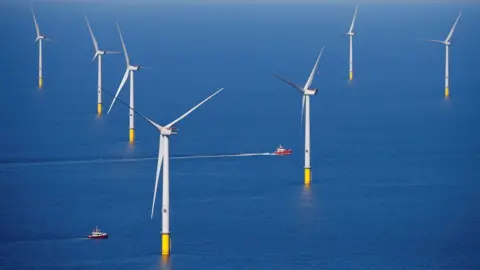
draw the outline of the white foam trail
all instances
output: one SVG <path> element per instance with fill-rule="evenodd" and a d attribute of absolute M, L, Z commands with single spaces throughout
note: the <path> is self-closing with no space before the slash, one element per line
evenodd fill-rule
<path fill-rule="evenodd" d="M 218 158 L 233 157 L 237 157 L 256 156 L 261 156 L 274 155 L 273 153 L 269 153 L 265 152 L 267 153 L 249 153 L 237 154 L 217 155 L 198 155 L 194 156 L 176 157 L 171 157 L 171 159 L 192 159 L 211 158 Z"/>
<path fill-rule="evenodd" d="M 66 161 L 54 161 L 40 162 L 8 163 L 0 164 L 0 168 L 25 167 L 47 166 L 64 165 L 70 165 L 93 164 L 113 163 L 132 162 L 136 162 L 152 160 L 156 160 L 158 157 L 148 157 L 144 158 L 134 158 L 102 159 L 103 158 L 98 159 Z M 247 153 L 237 154 L 215 155 L 196 155 L 188 156 L 170 157 L 170 159 L 191 159 L 214 158 L 236 157 L 259 156 L 264 156 L 273 155 L 275 154 L 266 152 L 264 153 Z"/>
<path fill-rule="evenodd" d="M 0 243 L 0 245 L 4 245 L 21 244 L 41 243 L 59 242 L 66 241 L 72 241 L 87 240 L 91 240 L 87 237 L 80 237 L 78 238 L 60 238 L 56 239 L 54 238 L 50 239 L 46 239 L 28 240 L 18 240 L 6 241 L 2 243 Z"/>

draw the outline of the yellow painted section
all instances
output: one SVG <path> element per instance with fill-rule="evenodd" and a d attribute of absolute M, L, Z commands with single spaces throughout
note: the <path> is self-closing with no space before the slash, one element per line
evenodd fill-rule
<path fill-rule="evenodd" d="M 129 129 L 129 142 L 132 143 L 134 142 L 135 137 L 135 133 L 134 129 Z"/>
<path fill-rule="evenodd" d="M 97 110 L 98 115 L 101 115 L 102 113 L 102 104 L 100 103 L 98 103 Z"/>
<path fill-rule="evenodd" d="M 449 96 L 449 89 L 447 86 L 445 89 L 445 98 L 448 98 Z"/>
<path fill-rule="evenodd" d="M 39 78 L 39 88 L 41 89 L 43 86 L 43 78 Z"/>
<path fill-rule="evenodd" d="M 168 234 L 162 234 L 162 255 L 170 255 L 171 252 L 170 248 L 171 249 L 170 235 Z"/>
<path fill-rule="evenodd" d="M 349 79 L 350 81 L 353 80 L 353 72 L 349 72 Z"/>
<path fill-rule="evenodd" d="M 311 183 L 311 168 L 305 168 L 305 185 L 310 185 Z"/>

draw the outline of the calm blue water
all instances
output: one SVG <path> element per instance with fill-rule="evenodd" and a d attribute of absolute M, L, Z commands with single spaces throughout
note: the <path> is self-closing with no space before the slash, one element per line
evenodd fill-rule
<path fill-rule="evenodd" d="M 475 32 L 480 16 L 479 4 L 362 4 L 359 10 L 355 41 L 355 82 L 348 84 L 348 40 L 340 34 L 348 30 L 355 6 L 348 4 L 327 5 L 73 4 L 45 3 L 35 5 L 41 31 L 57 42 L 44 45 L 44 90 L 36 89 L 37 51 L 34 26 L 26 3 L 3 4 L 0 9 L 0 30 L 2 34 L 0 77 L 2 125 L 0 137 L 0 269 L 480 269 L 480 214 L 478 207 L 480 192 L 480 146 L 478 73 L 480 38 Z M 116 162 L 94 162 L 99 159 L 129 159 L 153 157 L 157 154 L 158 133 L 137 116 L 137 142 L 132 148 L 128 144 L 128 110 L 117 103 L 109 116 L 96 117 L 96 63 L 91 64 L 92 44 L 82 15 L 86 12 L 102 48 L 121 50 L 115 22 L 120 22 L 132 62 L 153 68 L 135 73 L 136 107 L 163 125 L 171 121 L 219 87 L 226 89 L 178 125 L 180 133 L 171 139 L 171 156 L 269 152 L 281 143 L 295 151 L 290 157 L 263 156 L 216 159 L 171 160 L 171 221 L 173 254 L 168 262 L 161 262 L 160 251 L 161 212 L 149 220 L 156 161 Z M 322 45 L 326 45 L 314 86 L 322 90 L 311 100 L 313 185 L 307 190 L 303 185 L 303 139 L 300 124 L 301 96 L 269 74 L 274 71 L 300 84 L 304 83 Z M 451 54 L 451 100 L 443 100 L 444 47 L 418 42 L 417 38 L 445 39 L 460 9 L 465 10 L 454 36 Z M 122 55 L 104 57 L 104 86 L 114 92 L 126 68 Z M 91 241 L 83 239 L 96 224 L 112 235 L 108 241 Z M 105 94 L 104 110 L 112 99 Z M 128 100 L 126 88 L 119 97 Z"/>

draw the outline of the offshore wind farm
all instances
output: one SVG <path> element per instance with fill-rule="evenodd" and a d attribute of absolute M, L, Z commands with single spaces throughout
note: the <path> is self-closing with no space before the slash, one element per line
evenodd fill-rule
<path fill-rule="evenodd" d="M 478 24 L 480 5 L 473 3 L 370 3 L 360 0 L 356 3 L 307 2 L 183 2 L 124 1 L 82 2 L 38 1 L 33 3 L 9 2 L 0 4 L 0 29 L 3 33 L 2 61 L 2 128 L 0 148 L 0 269 L 363 269 L 479 269 L 480 220 L 475 207 L 480 193 L 478 106 L 480 95 L 476 88 L 479 37 L 471 34 Z M 97 226 L 108 233 L 108 240 L 91 240 L 86 236 Z M 419 38 L 433 38 L 447 35 L 446 39 L 434 40 L 447 48 L 417 42 Z M 133 79 L 134 73 L 143 67 L 132 63 L 144 63 L 154 67 Z M 274 148 L 284 146 L 290 155 L 278 155 Z M 130 94 L 120 94 L 129 80 Z M 56 41 L 43 46 L 47 37 Z"/>

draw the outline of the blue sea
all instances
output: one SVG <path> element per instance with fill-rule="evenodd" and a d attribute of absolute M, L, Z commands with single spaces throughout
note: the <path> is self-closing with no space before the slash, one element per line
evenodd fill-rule
<path fill-rule="evenodd" d="M 360 3 L 354 41 L 354 82 L 348 83 L 348 38 L 342 34 L 348 31 L 355 7 L 354 3 L 321 4 L 229 3 L 73 2 L 61 1 L 39 2 L 34 5 L 41 32 L 55 42 L 44 42 L 44 89 L 37 89 L 38 49 L 35 41 L 35 30 L 29 4 L 22 1 L 0 2 L 0 31 L 3 37 L 0 52 L 1 127 L 0 138 L 0 269 L 428 269 L 480 269 L 480 93 L 479 89 L 480 5 L 473 3 Z M 168 124 L 221 86 L 226 89 L 176 125 L 180 132 L 170 139 L 171 218 L 172 254 L 168 260 L 161 259 L 161 217 L 158 199 L 154 219 L 150 220 L 159 133 L 137 115 L 135 145 L 128 144 L 128 109 L 118 102 L 107 116 L 96 117 L 97 63 L 92 61 L 93 47 L 83 15 L 87 14 L 101 49 L 122 50 L 115 22 L 120 24 L 132 63 L 150 67 L 135 73 L 135 108 L 160 124 Z M 303 186 L 304 142 L 301 119 L 301 94 L 272 76 L 273 71 L 303 86 L 322 46 L 326 46 L 313 85 L 320 92 L 311 99 L 312 186 Z M 421 42 L 416 39 L 445 39 L 460 9 L 464 11 L 451 42 L 451 97 L 443 99 L 445 50 L 442 45 Z M 123 55 L 107 55 L 103 60 L 105 89 L 115 93 L 126 67 Z M 174 157 L 273 152 L 280 143 L 293 150 L 292 156 L 254 156 L 178 159 Z M 109 240 L 95 241 L 84 239 L 96 225 L 110 234 Z M 118 97 L 128 102 L 128 83 Z M 104 93 L 104 113 L 113 99 Z"/>

